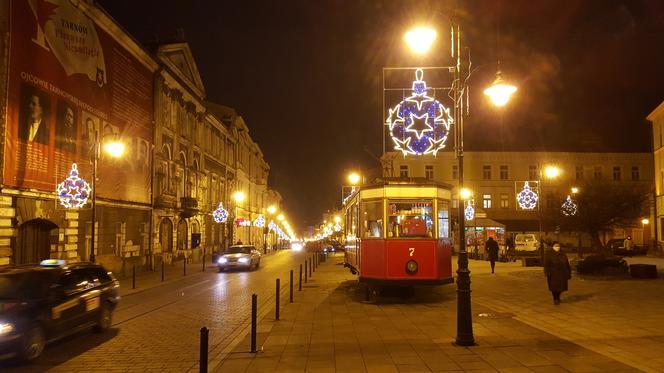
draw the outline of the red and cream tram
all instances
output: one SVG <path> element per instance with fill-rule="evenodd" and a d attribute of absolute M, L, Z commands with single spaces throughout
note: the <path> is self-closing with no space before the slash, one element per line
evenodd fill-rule
<path fill-rule="evenodd" d="M 453 282 L 451 259 L 452 250 L 450 235 L 450 202 L 451 190 L 449 186 L 432 183 L 421 183 L 386 181 L 380 184 L 365 185 L 346 198 L 344 206 L 345 220 L 345 266 L 350 268 L 351 272 L 359 274 L 359 280 L 370 285 L 389 286 L 433 285 Z"/>

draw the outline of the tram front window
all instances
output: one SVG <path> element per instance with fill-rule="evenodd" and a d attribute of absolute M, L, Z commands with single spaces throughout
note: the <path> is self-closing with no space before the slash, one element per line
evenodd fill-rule
<path fill-rule="evenodd" d="M 419 238 L 433 238 L 433 208 L 431 200 L 398 201 L 392 200 L 388 200 L 388 238 L 400 238 L 398 237 L 410 238 L 414 237 Z"/>
<path fill-rule="evenodd" d="M 362 203 L 362 219 L 364 238 L 382 238 L 383 232 L 383 210 L 382 199 L 377 201 L 368 201 Z"/>

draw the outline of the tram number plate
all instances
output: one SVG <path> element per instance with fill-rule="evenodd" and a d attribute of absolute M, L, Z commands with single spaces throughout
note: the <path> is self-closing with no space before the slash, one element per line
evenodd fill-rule
<path fill-rule="evenodd" d="M 415 252 L 415 248 L 410 248 L 408 249 L 409 251 L 409 256 L 411 257 L 413 256 Z"/>

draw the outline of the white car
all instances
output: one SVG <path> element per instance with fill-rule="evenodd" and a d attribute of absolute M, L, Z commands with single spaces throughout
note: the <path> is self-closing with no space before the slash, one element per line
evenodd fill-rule
<path fill-rule="evenodd" d="M 224 270 L 233 268 L 248 269 L 256 269 L 260 266 L 261 254 L 253 245 L 236 245 L 230 247 L 217 258 L 217 266 L 220 272 L 224 271 Z"/>
<path fill-rule="evenodd" d="M 539 247 L 539 242 L 535 234 L 517 234 L 515 237 L 515 251 L 537 251 Z"/>

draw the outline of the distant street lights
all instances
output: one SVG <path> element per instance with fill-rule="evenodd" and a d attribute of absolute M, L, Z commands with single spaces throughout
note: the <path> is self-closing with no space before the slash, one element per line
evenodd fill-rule
<path fill-rule="evenodd" d="M 468 255 L 466 250 L 465 233 L 465 217 L 464 204 L 460 194 L 464 189 L 463 147 L 464 143 L 463 135 L 464 111 L 468 111 L 467 92 L 467 82 L 470 73 L 469 66 L 462 66 L 461 51 L 465 50 L 461 46 L 460 25 L 452 21 L 452 43 L 451 47 L 452 57 L 456 59 L 456 65 L 449 68 L 454 74 L 451 96 L 454 102 L 453 121 L 457 127 L 455 131 L 455 148 L 458 161 L 458 186 L 459 194 L 457 222 L 458 226 L 459 251 L 457 276 L 457 329 L 456 344 L 466 346 L 475 344 L 472 325 L 470 274 L 468 266 Z M 417 28 L 407 32 L 404 38 L 412 50 L 419 54 L 424 54 L 429 50 L 436 38 L 436 32 L 429 28 Z M 512 94 L 516 91 L 516 87 L 509 85 L 503 80 L 499 69 L 496 79 L 491 86 L 484 92 L 496 106 L 504 106 L 509 100 Z M 462 62 L 469 65 L 469 61 Z"/>

